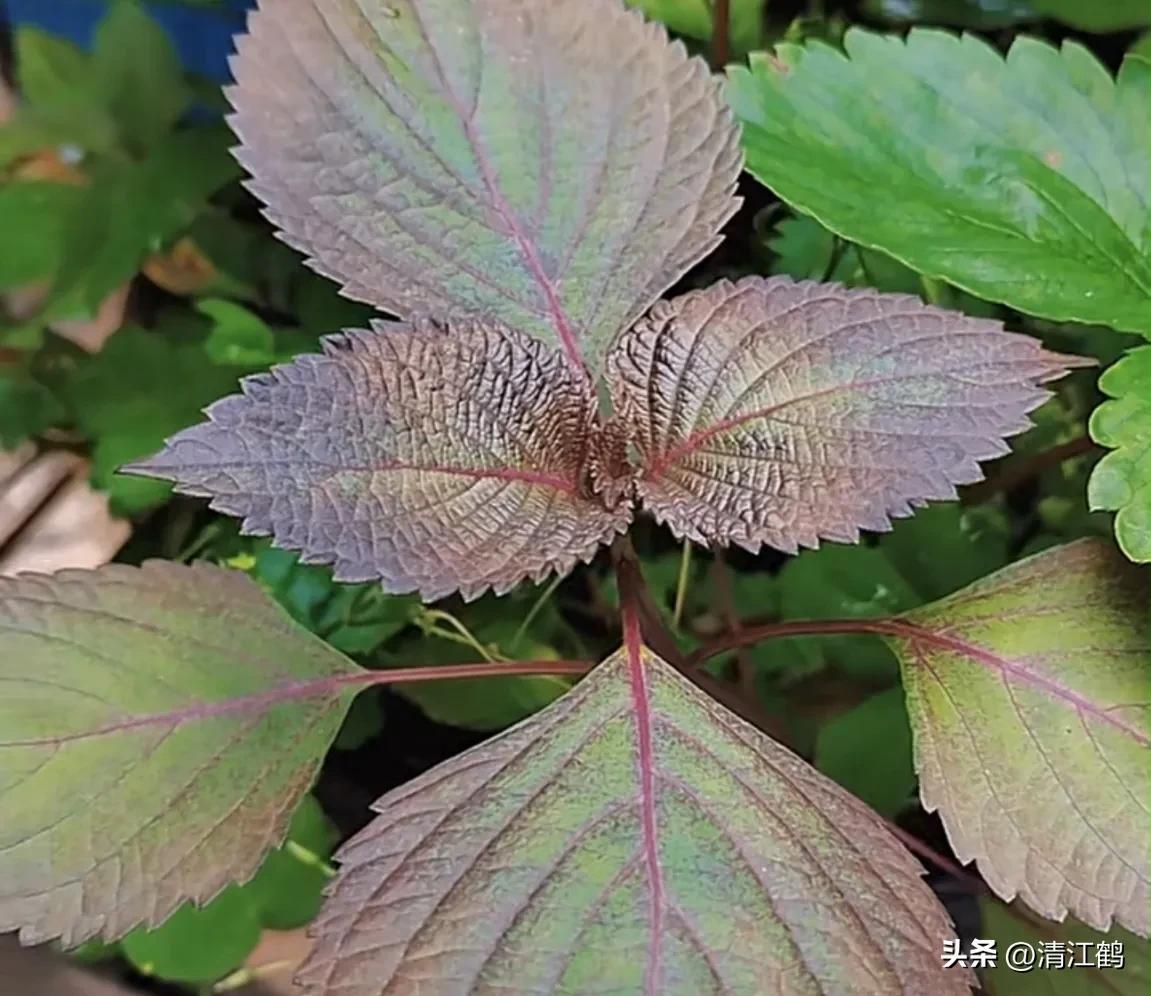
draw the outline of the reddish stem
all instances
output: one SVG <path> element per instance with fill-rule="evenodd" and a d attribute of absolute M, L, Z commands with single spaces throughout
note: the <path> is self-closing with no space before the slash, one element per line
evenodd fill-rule
<path fill-rule="evenodd" d="M 966 489 L 961 498 L 963 505 L 975 505 L 989 500 L 998 493 L 1010 493 L 1026 482 L 1065 461 L 1089 454 L 1098 447 L 1089 436 L 1082 436 L 1055 446 L 1009 465 L 1001 472 Z"/>
<path fill-rule="evenodd" d="M 726 651 L 756 644 L 764 640 L 807 635 L 869 634 L 905 637 L 918 634 L 918 628 L 895 619 L 822 619 L 770 623 L 727 632 L 710 641 L 689 655 L 689 664 L 697 665 Z"/>
<path fill-rule="evenodd" d="M 420 681 L 530 674 L 583 675 L 595 665 L 587 661 L 534 661 L 486 662 L 373 671 L 361 671 L 290 683 L 267 691 L 214 702 L 202 702 L 161 713 L 127 717 L 93 730 L 20 741 L 5 741 L 3 747 L 49 746 L 152 726 L 177 726 L 182 723 L 269 709 L 286 702 L 337 695 L 345 688 Z"/>
<path fill-rule="evenodd" d="M 989 890 L 985 882 L 965 869 L 956 862 L 937 851 L 928 844 L 891 821 L 885 820 L 888 830 L 910 851 L 967 886 L 972 893 L 978 895 L 988 894 Z"/>
<path fill-rule="evenodd" d="M 656 766 L 648 676 L 643 656 L 643 641 L 636 587 L 622 583 L 621 577 L 620 600 L 624 642 L 632 701 L 632 716 L 636 733 L 636 773 L 640 787 L 640 809 L 643 844 L 642 853 L 649 886 L 649 907 L 650 935 L 645 972 L 644 993 L 653 996 L 660 991 L 664 906 L 662 869 L 660 856 L 655 777 Z"/>

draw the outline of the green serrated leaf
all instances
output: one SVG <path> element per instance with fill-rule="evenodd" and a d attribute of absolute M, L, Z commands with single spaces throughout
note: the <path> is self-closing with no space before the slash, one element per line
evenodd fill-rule
<path fill-rule="evenodd" d="M 200 903 L 214 898 L 227 883 L 246 881 L 284 836 L 296 802 L 308 788 L 364 674 L 354 664 L 299 628 L 244 575 L 199 563 L 189 567 L 153 560 L 139 569 L 114 564 L 98 570 L 0 579 L 0 800 L 0 932 L 19 929 L 26 944 L 59 937 L 69 946 L 96 936 L 112 941 L 139 925 L 153 930 L 185 900 Z"/>
<path fill-rule="evenodd" d="M 1091 508 L 1116 511 L 1115 534 L 1120 547 L 1131 560 L 1142 563 L 1151 562 L 1151 346 L 1144 346 L 1132 351 L 1103 373 L 1099 381 L 1099 389 L 1114 400 L 1106 401 L 1093 412 L 1089 425 L 1092 439 L 1114 451 L 1104 457 L 1092 472 L 1088 488 L 1088 500 Z"/>
<path fill-rule="evenodd" d="M 913 798 L 916 781 L 912 758 L 911 732 L 902 688 L 894 688 L 875 695 L 824 724 L 817 735 L 814 761 L 819 770 L 871 806 L 881 815 L 893 819 Z"/>
<path fill-rule="evenodd" d="M 1151 785 L 1148 676 L 1147 577 L 1103 540 L 1081 540 L 1022 560 L 952 595 L 899 618 L 887 627 L 888 639 L 900 658 L 924 807 L 940 813 L 954 851 L 963 862 L 977 860 L 982 877 L 999 896 L 1020 899 L 1043 917 L 1060 920 L 1069 912 L 1096 929 L 1107 929 L 1113 919 L 1144 936 L 1151 927 L 1147 863 Z"/>
<path fill-rule="evenodd" d="M 232 886 L 201 909 L 186 903 L 157 928 L 150 930 L 139 928 L 127 934 L 121 944 L 121 951 L 142 974 L 174 982 L 205 983 L 218 980 L 241 965 L 259 942 L 261 928 L 256 905 L 249 891 Z"/>
<path fill-rule="evenodd" d="M 1005 59 L 980 38 L 914 28 L 906 39 L 853 29 L 845 35 L 846 56 L 825 44 L 778 45 L 774 55 L 753 55 L 750 68 L 729 69 L 728 99 L 742 123 L 748 170 L 788 202 L 850 240 L 888 253 L 920 272 L 1027 313 L 1151 333 L 1151 68 L 1129 57 L 1114 81 L 1089 51 L 1074 41 L 1056 49 L 1034 38 L 1018 37 Z"/>

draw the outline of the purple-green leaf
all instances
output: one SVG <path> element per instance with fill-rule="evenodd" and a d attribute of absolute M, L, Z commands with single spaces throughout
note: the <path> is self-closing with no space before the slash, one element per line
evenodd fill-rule
<path fill-rule="evenodd" d="M 59 937 L 70 946 L 95 936 L 113 940 L 140 923 L 155 927 L 185 901 L 207 902 L 231 882 L 247 880 L 285 835 L 291 817 L 341 723 L 351 695 L 367 673 L 299 627 L 245 575 L 201 564 L 189 567 L 154 560 L 139 568 L 115 565 L 96 570 L 0 578 L 0 933 L 19 928 L 26 944 Z"/>
<path fill-rule="evenodd" d="M 902 616 L 889 638 L 900 657 L 924 805 L 940 813 L 956 854 L 964 861 L 976 860 L 986 882 L 1004 899 L 1018 897 L 1040 915 L 1061 921 L 1068 912 L 1096 929 L 1107 930 L 1113 919 L 1146 937 L 1149 929 L 1148 842 L 1151 838 L 1151 756 L 1148 721 L 1150 701 L 1147 577 L 1103 541 L 1081 540 L 1016 563 L 936 603 Z"/>
<path fill-rule="evenodd" d="M 855 542 L 861 529 L 882 530 L 928 500 L 955 498 L 955 486 L 982 479 L 978 461 L 1007 452 L 1003 439 L 1028 427 L 1027 413 L 1047 396 L 1037 385 L 1087 361 L 1046 352 L 1032 337 L 1004 332 L 1000 324 L 929 306 L 910 296 L 846 289 L 838 285 L 752 277 L 726 282 L 659 304 L 615 345 L 606 363 L 615 403 L 640 455 L 638 493 L 646 508 L 678 534 L 701 543 L 735 543 L 756 552 L 763 543 L 790 552 L 826 539 Z"/>
<path fill-rule="evenodd" d="M 446 763 L 378 801 L 379 818 L 343 848 L 341 873 L 315 927 L 316 947 L 300 978 L 307 993 L 370 996 L 397 992 L 647 994 L 654 996 L 784 992 L 966 996 L 972 978 L 967 970 L 941 968 L 940 945 L 953 931 L 945 912 L 920 879 L 921 867 L 893 839 L 875 813 L 771 739 L 724 710 L 664 662 L 640 647 L 634 632 L 627 644 L 562 699 L 517 727 Z"/>
<path fill-rule="evenodd" d="M 610 509 L 590 496 L 590 472 L 596 462 L 595 401 L 581 373 L 566 364 L 561 354 L 526 334 L 463 319 L 450 329 L 422 321 L 415 327 L 388 323 L 326 339 L 324 355 L 308 355 L 242 382 L 243 393 L 223 399 L 207 409 L 208 420 L 173 437 L 161 453 L 129 470 L 175 481 L 182 492 L 211 498 L 214 508 L 243 518 L 246 532 L 273 535 L 279 546 L 301 550 L 306 562 L 332 563 L 337 581 L 377 580 L 392 592 L 418 591 L 428 600 L 459 590 L 468 599 L 491 587 L 501 594 L 526 577 L 538 580 L 553 570 L 565 572 L 627 526 L 631 510 L 625 501 Z"/>
<path fill-rule="evenodd" d="M 251 186 L 288 243 L 307 254 L 316 270 L 341 282 L 346 293 L 404 317 L 420 313 L 482 316 L 561 344 L 571 362 L 594 370 L 611 339 L 718 242 L 717 231 L 739 204 L 733 192 L 741 161 L 733 123 L 705 64 L 617 0 L 399 0 L 370 4 L 344 0 L 263 0 L 234 59 L 233 126 L 242 141 L 238 157 L 256 178 Z"/>

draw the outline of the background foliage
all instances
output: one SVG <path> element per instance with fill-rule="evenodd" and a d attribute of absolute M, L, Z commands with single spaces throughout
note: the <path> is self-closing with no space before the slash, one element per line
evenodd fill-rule
<path fill-rule="evenodd" d="M 934 506 L 853 548 L 832 544 L 791 557 L 683 551 L 648 520 L 635 531 L 646 574 L 667 620 L 689 649 L 735 626 L 786 619 L 891 615 L 931 602 L 1032 552 L 1081 536 L 1114 534 L 1131 560 L 1151 561 L 1151 346 L 1151 280 L 1146 202 L 1117 198 L 1108 217 L 1092 211 L 1083 190 L 1097 177 L 1122 187 L 1125 162 L 1102 162 L 1081 95 L 1103 87 L 1138 127 L 1127 93 L 1149 69 L 1136 54 L 1113 85 L 1092 58 L 1116 73 L 1126 52 L 1148 52 L 1146 3 L 1081 4 L 1062 0 L 918 0 L 811 3 L 732 0 L 731 30 L 718 44 L 731 59 L 780 45 L 732 74 L 731 101 L 747 129 L 748 168 L 769 190 L 745 177 L 745 203 L 720 251 L 684 280 L 686 288 L 723 276 L 780 273 L 908 293 L 1032 333 L 1054 348 L 1096 357 L 1104 371 L 1076 371 L 1036 415 L 1037 424 L 956 504 Z M 324 332 L 365 325 L 372 310 L 341 298 L 272 235 L 240 181 L 215 84 L 186 74 L 167 35 L 140 4 L 113 2 L 88 48 L 26 26 L 12 32 L 11 71 L 21 99 L 0 136 L 0 449 L 24 443 L 81 453 L 91 461 L 92 483 L 134 530 L 118 559 L 208 559 L 249 573 L 306 628 L 372 669 L 488 659 L 599 658 L 614 648 L 619 626 L 615 586 L 602 559 L 559 582 L 465 605 L 453 598 L 428 608 L 370 585 L 334 585 L 327 569 L 303 565 L 159 482 L 115 475 L 118 465 L 150 454 L 247 374 L 313 349 Z M 184 909 L 156 931 L 134 931 L 116 949 L 87 949 L 89 957 L 122 957 L 143 975 L 204 987 L 241 966 L 265 928 L 290 929 L 314 917 L 333 844 L 366 820 L 366 801 L 469 744 L 533 713 L 569 687 L 559 676 L 423 684 L 365 694 L 352 708 L 321 778 L 293 820 L 291 837 L 247 886 L 230 888 L 202 910 Z M 721 656 L 709 664 L 768 730 L 909 832 L 947 853 L 940 825 L 919 807 L 898 660 L 878 636 L 778 640 Z M 1025 914 L 982 896 L 964 881 L 951 909 L 967 935 L 1023 936 L 1036 928 Z M 707 0 L 632 0 L 703 54 L 714 53 L 714 20 Z M 1017 170 L 1050 209 L 1023 240 L 1011 206 L 983 199 L 981 170 Z M 92 315 L 125 284 L 130 288 L 121 327 L 93 353 L 58 332 Z M 1053 134 L 1070 140 L 1059 152 L 1083 164 L 1072 183 L 1039 163 Z M 970 29 L 968 38 L 914 31 L 907 42 L 847 32 L 850 25 L 897 31 L 909 25 Z M 944 227 L 970 250 L 963 259 L 940 259 L 930 233 Z M 860 94 L 889 94 L 887 119 L 860 110 Z M 995 992 L 1025 991 L 1025 977 L 995 974 Z M 1083 971 L 1072 992 L 1107 991 L 1093 973 Z M 948 90 L 950 112 L 923 97 L 927 85 Z M 943 163 L 934 186 L 919 167 L 927 159 Z M 1072 44 L 1041 51 L 1021 35 Z M 985 153 L 975 169 L 962 152 L 975 146 Z M 1146 958 L 1129 936 L 1130 962 Z"/>

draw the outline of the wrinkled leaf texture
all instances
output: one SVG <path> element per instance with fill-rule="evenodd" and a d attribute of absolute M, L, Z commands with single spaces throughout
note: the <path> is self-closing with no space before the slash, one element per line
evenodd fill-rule
<path fill-rule="evenodd" d="M 861 528 L 882 529 L 927 500 L 955 497 L 955 485 L 980 480 L 979 460 L 1007 452 L 1001 437 L 1028 427 L 1027 413 L 1047 396 L 1037 385 L 1080 360 L 1048 353 L 1032 338 L 1005 332 L 998 324 L 923 305 L 918 299 L 780 278 L 724 282 L 662 304 L 621 338 L 606 360 L 615 417 L 601 424 L 587 382 L 552 347 L 510 329 L 467 320 L 446 326 L 386 324 L 328 339 L 325 356 L 307 356 L 243 382 L 243 392 L 208 408 L 209 420 L 175 436 L 161 454 L 127 469 L 176 481 L 181 492 L 212 498 L 214 508 L 243 517 L 246 531 L 268 535 L 314 562 L 334 563 L 339 581 L 381 580 L 387 589 L 435 598 L 458 590 L 468 598 L 587 560 L 630 521 L 632 492 L 678 535 L 702 542 L 794 550 L 822 539 L 856 540 Z M 623 444 L 632 442 L 640 459 L 630 468 Z"/>
<path fill-rule="evenodd" d="M 266 852 L 279 843 L 344 715 L 360 669 L 298 626 L 246 576 L 200 563 L 191 567 L 153 560 L 140 568 L 114 565 L 95 570 L 0 579 L 0 933 L 19 928 L 25 944 L 60 937 L 69 946 L 98 935 L 113 940 L 140 923 L 155 927 L 185 901 L 206 902 L 230 883 L 252 877 Z"/>
<path fill-rule="evenodd" d="M 997 572 L 944 599 L 902 616 L 890 641 L 901 659 L 923 801 L 929 811 L 939 811 L 955 853 L 964 861 L 976 860 L 984 879 L 1004 899 L 1018 898 L 1044 917 L 1061 921 L 1067 913 L 1102 931 L 1114 920 L 1145 937 L 1149 933 L 1148 842 L 1151 838 L 1151 755 L 1149 733 L 1151 677 L 1148 670 L 1147 577 L 1105 541 L 1086 539 L 1039 554 Z"/>
<path fill-rule="evenodd" d="M 340 877 L 314 929 L 317 944 L 299 979 L 308 993 L 365 996 L 418 991 L 473 993 L 644 993 L 662 996 L 752 992 L 966 994 L 971 978 L 965 970 L 944 970 L 939 960 L 940 941 L 953 933 L 945 912 L 919 877 L 923 869 L 896 843 L 874 812 L 771 739 L 726 711 L 639 643 L 637 633 L 568 695 L 529 720 L 381 798 L 376 820 L 342 849 Z"/>
<path fill-rule="evenodd" d="M 826 539 L 855 542 L 861 529 L 887 530 L 892 516 L 905 516 L 927 500 L 955 498 L 955 486 L 982 479 L 978 461 L 1008 452 L 1002 439 L 1029 426 L 1026 414 L 1048 396 L 1038 385 L 1082 360 L 1048 353 L 1031 337 L 1004 332 L 1000 324 L 928 306 L 911 296 L 845 289 L 837 285 L 751 277 L 660 303 L 622 339 L 608 361 L 614 402 L 640 453 L 637 491 L 646 508 L 678 534 L 701 543 L 739 544 L 755 552 L 763 543 L 788 552 Z"/>
<path fill-rule="evenodd" d="M 319 272 L 340 282 L 347 294 L 399 315 L 481 316 L 562 345 L 570 361 L 595 372 L 610 341 L 719 241 L 717 231 L 739 204 L 733 193 L 741 162 L 734 125 L 705 64 L 617 0 L 391 0 L 386 4 L 336 0 L 262 0 L 234 59 L 233 127 L 242 141 L 237 157 L 255 176 L 250 188 L 267 204 L 268 217 Z"/>
<path fill-rule="evenodd" d="M 412 328 L 388 323 L 326 339 L 324 356 L 308 356 L 243 381 L 243 394 L 223 399 L 207 409 L 209 420 L 176 436 L 161 454 L 130 469 L 176 480 L 183 492 L 212 498 L 212 507 L 243 518 L 246 531 L 274 535 L 281 545 L 303 550 L 306 562 L 334 563 L 334 578 L 345 582 L 378 579 L 392 592 L 418 591 L 429 600 L 458 590 L 472 598 L 490 586 L 502 593 L 522 579 L 569 569 L 628 524 L 627 504 L 610 509 L 584 493 L 583 469 L 592 456 L 595 404 L 583 378 L 555 350 L 523 334 L 464 319 L 449 330 L 428 322 Z"/>

